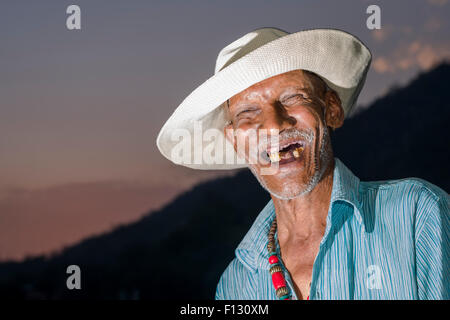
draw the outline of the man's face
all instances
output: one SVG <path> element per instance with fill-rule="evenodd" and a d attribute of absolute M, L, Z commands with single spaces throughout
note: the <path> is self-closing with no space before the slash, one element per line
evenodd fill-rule
<path fill-rule="evenodd" d="M 343 123 L 344 115 L 339 98 L 335 92 L 326 90 L 326 86 L 319 78 L 300 70 L 295 70 L 266 79 L 229 98 L 228 115 L 231 122 L 224 129 L 226 137 L 234 146 L 236 151 L 248 161 L 249 167 L 260 183 L 267 191 L 281 199 L 290 199 L 311 191 L 321 178 L 332 162 L 333 156 L 327 126 L 334 128 L 340 127 Z M 237 148 L 237 144 L 245 141 L 245 148 Z M 256 137 L 257 141 L 256 145 L 250 142 Z M 256 153 L 255 158 L 251 158 L 252 150 Z"/>

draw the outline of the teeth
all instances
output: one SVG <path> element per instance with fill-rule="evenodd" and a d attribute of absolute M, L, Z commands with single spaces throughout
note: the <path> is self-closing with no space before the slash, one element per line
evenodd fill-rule
<path fill-rule="evenodd" d="M 271 162 L 279 162 L 281 159 L 280 153 L 278 152 L 271 152 L 269 155 Z M 304 148 L 305 147 L 298 147 L 292 151 L 292 153 L 295 158 L 299 158 L 301 153 L 303 152 Z"/>
<path fill-rule="evenodd" d="M 271 162 L 276 162 L 280 161 L 281 157 L 280 158 L 279 152 L 273 152 L 275 153 L 270 153 L 269 157 L 270 157 Z"/>
<path fill-rule="evenodd" d="M 299 148 L 294 149 L 293 154 L 295 158 L 299 158 L 300 156 L 300 152 L 301 154 L 304 149 L 303 147 L 299 147 Z"/>

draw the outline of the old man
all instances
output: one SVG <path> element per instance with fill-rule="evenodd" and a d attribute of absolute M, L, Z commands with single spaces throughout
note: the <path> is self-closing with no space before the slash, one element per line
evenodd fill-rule
<path fill-rule="evenodd" d="M 450 294 L 449 271 L 449 198 L 447 193 L 428 182 L 416 178 L 378 182 L 362 182 L 333 154 L 330 133 L 343 125 L 362 89 L 371 59 L 370 51 L 355 37 L 343 31 L 328 29 L 308 30 L 290 34 L 279 29 L 264 28 L 250 32 L 224 48 L 219 54 L 214 75 L 185 99 L 162 128 L 157 140 L 158 149 L 171 161 L 197 169 L 228 169 L 247 166 L 271 197 L 236 250 L 234 258 L 221 276 L 216 292 L 217 299 L 448 299 Z M 203 129 L 216 129 L 221 133 L 208 139 L 196 137 L 196 122 L 201 123 Z M 179 129 L 192 136 L 186 149 L 179 146 Z M 204 153 L 214 150 L 214 161 Z M 230 152 L 234 153 L 236 162 L 228 161 Z M 189 155 L 180 159 L 179 150 Z"/>

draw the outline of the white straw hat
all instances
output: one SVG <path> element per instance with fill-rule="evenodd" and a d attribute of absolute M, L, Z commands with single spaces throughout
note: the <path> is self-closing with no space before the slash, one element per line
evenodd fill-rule
<path fill-rule="evenodd" d="M 333 89 L 339 94 L 346 117 L 348 116 L 355 103 L 364 83 L 371 60 L 371 54 L 367 47 L 354 36 L 343 31 L 332 29 L 318 29 L 302 31 L 290 34 L 276 28 L 261 28 L 253 31 L 233 42 L 221 50 L 216 61 L 215 74 L 194 90 L 178 107 L 163 126 L 158 135 L 156 143 L 161 153 L 172 162 L 196 169 L 232 169 L 247 166 L 242 163 L 227 164 L 224 156 L 232 154 L 236 158 L 237 156 L 232 145 L 223 134 L 223 129 L 227 121 L 225 111 L 222 105 L 231 97 L 256 83 L 276 75 L 299 69 L 307 70 L 317 74 Z M 189 149 L 191 161 L 180 161 L 173 149 L 180 142 L 174 133 L 181 129 L 190 134 Z M 221 150 L 224 158 L 215 163 L 206 163 L 202 160 L 205 148 L 212 146 L 216 150 Z M 221 133 L 208 141 L 194 136 L 194 127 L 196 122 L 201 124 L 201 130 L 214 129 Z"/>

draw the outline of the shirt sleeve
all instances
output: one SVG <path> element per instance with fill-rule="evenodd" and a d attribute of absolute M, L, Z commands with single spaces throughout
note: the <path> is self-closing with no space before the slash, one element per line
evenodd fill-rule
<path fill-rule="evenodd" d="M 439 299 L 444 299 L 446 300 L 450 298 L 450 274 L 449 276 L 450 264 L 449 248 L 450 242 L 450 225 L 449 196 L 445 191 L 438 189 L 438 192 L 424 192 L 420 198 L 417 209 L 416 222 L 416 272 L 419 298 L 422 300 Z"/>

